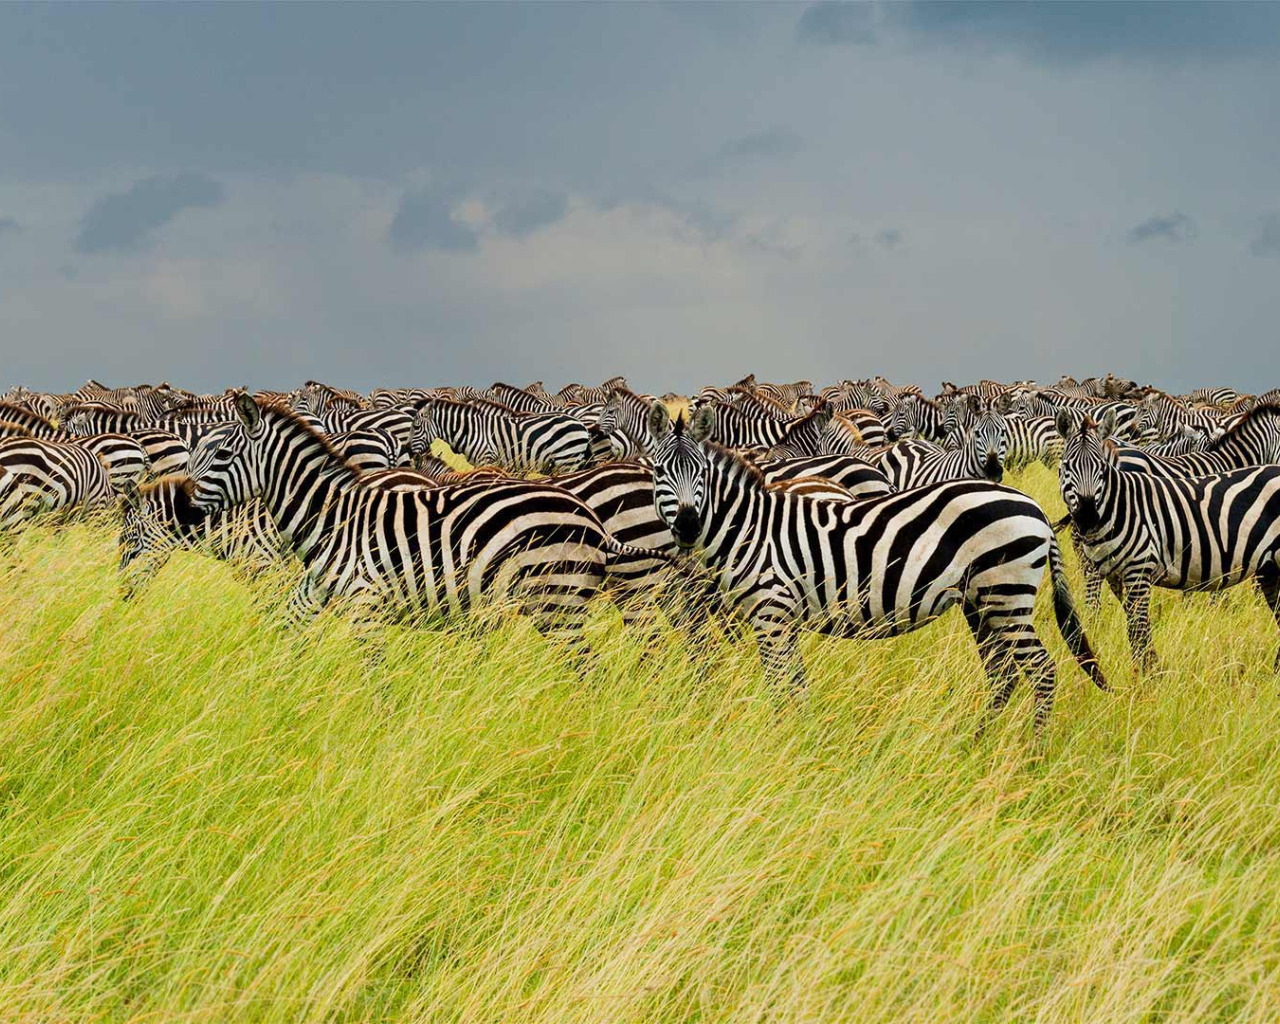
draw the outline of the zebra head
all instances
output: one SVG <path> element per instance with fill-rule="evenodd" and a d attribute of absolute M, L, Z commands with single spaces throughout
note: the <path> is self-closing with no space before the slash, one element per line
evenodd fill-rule
<path fill-rule="evenodd" d="M 1114 446 L 1107 443 L 1116 425 L 1115 410 L 1107 409 L 1098 425 L 1087 415 L 1078 420 L 1067 410 L 1061 410 L 1055 418 L 1055 425 L 1065 444 L 1059 468 L 1061 494 L 1075 526 L 1086 536 L 1097 531 L 1103 521 L 1108 502 L 1109 481 L 1115 470 L 1117 456 Z"/>
<path fill-rule="evenodd" d="M 979 413 L 967 431 L 967 442 L 977 463 L 981 466 L 984 476 L 997 484 L 1003 480 L 1003 463 L 1006 457 L 1008 444 L 1008 431 L 1004 417 L 992 408 L 987 408 Z"/>
<path fill-rule="evenodd" d="M 432 443 L 439 437 L 435 421 L 433 401 L 426 401 L 415 415 L 409 438 L 409 453 L 415 464 L 430 455 Z"/>
<path fill-rule="evenodd" d="M 195 508 L 205 511 L 216 511 L 239 505 L 260 494 L 263 486 L 262 447 L 267 431 L 261 410 L 251 395 L 240 393 L 235 398 L 235 409 L 238 420 L 216 427 L 205 434 L 190 458 L 190 472 L 194 482 L 192 501 Z"/>
<path fill-rule="evenodd" d="M 702 443 L 713 431 L 715 420 L 714 407 L 705 406 L 698 410 L 687 425 L 685 414 L 681 414 L 673 424 L 668 411 L 661 402 L 655 402 L 650 410 L 649 431 L 654 438 L 653 463 L 655 508 L 659 517 L 670 529 L 679 547 L 687 550 L 695 545 L 703 532 L 710 461 Z"/>
<path fill-rule="evenodd" d="M 907 394 L 895 406 L 886 424 L 886 435 L 889 440 L 894 442 L 911 438 L 917 433 L 919 426 L 917 399 L 915 395 Z"/>

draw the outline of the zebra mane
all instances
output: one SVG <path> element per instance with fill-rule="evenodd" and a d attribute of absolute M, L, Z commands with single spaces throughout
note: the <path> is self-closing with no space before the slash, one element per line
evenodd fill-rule
<path fill-rule="evenodd" d="M 128 419 L 137 419 L 140 415 L 136 408 L 125 408 L 105 401 L 95 400 L 71 402 L 63 407 L 61 419 L 65 420 L 78 413 L 105 412 Z"/>
<path fill-rule="evenodd" d="M 1211 440 L 1207 443 L 1204 450 L 1208 452 L 1220 451 L 1221 447 L 1233 439 L 1247 426 L 1257 418 L 1280 417 L 1280 404 L 1270 403 L 1264 403 L 1238 414 L 1238 419 L 1218 437 Z"/>
<path fill-rule="evenodd" d="M 279 405 L 259 405 L 264 418 L 270 414 L 290 425 L 296 430 L 307 434 L 326 450 L 333 460 L 355 475 L 359 475 L 359 469 L 350 462 L 346 455 L 337 449 L 326 435 L 318 431 L 300 414 L 289 408 Z"/>
<path fill-rule="evenodd" d="M 23 424 L 17 423 L 0 418 L 0 439 L 19 438 L 29 438 L 33 437 L 31 430 Z"/>
<path fill-rule="evenodd" d="M 0 402 L 0 419 L 18 425 L 24 425 L 33 421 L 39 426 L 46 426 L 53 430 L 53 423 L 37 412 L 11 403 Z"/>
<path fill-rule="evenodd" d="M 520 418 L 530 414 L 512 408 L 501 403 L 485 399 L 471 399 L 463 401 L 445 398 L 429 400 L 434 404 L 448 404 L 468 408 L 485 409 L 511 417 Z"/>

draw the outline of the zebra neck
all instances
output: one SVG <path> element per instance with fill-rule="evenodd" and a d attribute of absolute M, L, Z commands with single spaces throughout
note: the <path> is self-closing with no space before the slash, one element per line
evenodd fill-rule
<path fill-rule="evenodd" d="M 332 510 L 337 496 L 356 485 L 357 474 L 318 437 L 301 428 L 293 440 L 291 458 L 277 451 L 274 458 L 267 458 L 262 497 L 263 505 L 276 523 L 277 529 L 288 546 L 306 564 L 328 531 L 326 512 Z"/>
<path fill-rule="evenodd" d="M 710 469 L 707 491 L 707 509 L 702 558 L 712 568 L 724 568 L 742 549 L 742 539 L 759 532 L 746 527 L 753 513 L 760 513 L 762 504 L 774 497 L 765 492 L 762 474 L 739 457 L 724 450 L 712 449 L 710 453 Z"/>

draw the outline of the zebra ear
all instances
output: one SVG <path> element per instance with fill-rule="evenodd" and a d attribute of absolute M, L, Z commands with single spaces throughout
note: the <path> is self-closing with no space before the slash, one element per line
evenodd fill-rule
<path fill-rule="evenodd" d="M 1098 432 L 1100 439 L 1105 439 L 1110 438 L 1116 429 L 1117 421 L 1116 412 L 1114 408 L 1108 408 L 1104 413 L 1098 425 Z"/>
<path fill-rule="evenodd" d="M 815 408 L 811 414 L 815 425 L 821 430 L 825 430 L 831 423 L 833 416 L 833 410 L 829 405 L 822 403 Z"/>
<path fill-rule="evenodd" d="M 1073 426 L 1071 414 L 1066 408 L 1058 410 L 1055 419 L 1055 426 L 1059 434 L 1064 440 L 1069 438 Z"/>
<path fill-rule="evenodd" d="M 261 411 L 253 397 L 245 392 L 236 396 L 235 406 L 237 414 L 241 420 L 251 433 L 255 431 L 261 421 Z"/>
<path fill-rule="evenodd" d="M 1007 415 L 1011 409 L 1013 398 L 1010 393 L 1006 392 L 998 396 L 995 401 L 994 407 L 997 412 L 1002 415 Z"/>
<path fill-rule="evenodd" d="M 693 416 L 689 431 L 690 438 L 697 443 L 709 438 L 715 428 L 715 411 L 713 406 L 703 406 Z"/>
<path fill-rule="evenodd" d="M 671 418 L 667 407 L 660 401 L 655 401 L 651 406 L 648 419 L 649 432 L 658 441 L 665 436 L 671 428 Z"/>
<path fill-rule="evenodd" d="M 981 411 L 981 400 L 978 395 L 974 394 L 967 395 L 967 403 L 971 412 L 978 415 Z"/>

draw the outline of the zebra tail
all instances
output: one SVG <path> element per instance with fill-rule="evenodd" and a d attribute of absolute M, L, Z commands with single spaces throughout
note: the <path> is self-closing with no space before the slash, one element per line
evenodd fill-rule
<path fill-rule="evenodd" d="M 676 565 L 679 561 L 676 556 L 670 553 L 655 549 L 644 548 L 622 542 L 606 532 L 604 547 L 606 555 L 606 570 L 610 575 L 629 576 L 642 576 L 651 571 L 655 562 Z"/>
<path fill-rule="evenodd" d="M 1064 566 L 1061 551 L 1056 539 L 1051 537 L 1049 559 L 1055 617 L 1062 636 L 1070 651 L 1084 671 L 1100 690 L 1106 691 L 1110 689 L 1103 674 L 1101 667 L 1090 645 L 1074 603 Z"/>

